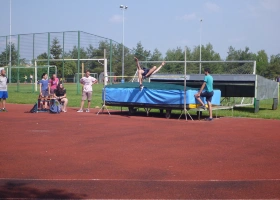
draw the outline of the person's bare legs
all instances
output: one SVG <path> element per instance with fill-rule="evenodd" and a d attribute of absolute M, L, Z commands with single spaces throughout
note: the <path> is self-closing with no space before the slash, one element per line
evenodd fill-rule
<path fill-rule="evenodd" d="M 1 105 L 2 107 L 0 109 L 5 108 L 6 99 L 0 99 Z"/>
<path fill-rule="evenodd" d="M 84 104 L 84 100 L 81 100 L 81 103 L 80 110 L 83 110 Z"/>
<path fill-rule="evenodd" d="M 205 105 L 201 99 L 200 100 L 200 96 L 198 96 L 198 94 L 193 95 L 195 96 L 196 100 L 198 100 L 202 106 L 206 106 Z"/>
<path fill-rule="evenodd" d="M 211 118 L 213 118 L 212 115 L 212 106 L 210 101 L 207 101 L 209 113 L 209 118 L 213 119 Z"/>
<path fill-rule="evenodd" d="M 143 70 L 141 69 L 142 70 L 138 70 L 138 74 L 139 84 L 142 85 L 142 76 Z"/>
<path fill-rule="evenodd" d="M 3 99 L 2 104 L 2 108 L 4 108 L 5 110 L 6 106 L 5 108 L 6 103 L 6 99 Z"/>
<path fill-rule="evenodd" d="M 158 68 L 155 66 L 153 66 L 145 76 L 148 77 L 153 74 L 153 72 Z"/>
<path fill-rule="evenodd" d="M 67 108 L 68 100 L 67 98 L 63 98 L 61 101 L 63 102 L 63 111 L 67 111 L 66 108 Z"/>
<path fill-rule="evenodd" d="M 91 101 L 88 101 L 88 111 L 90 108 Z"/>
<path fill-rule="evenodd" d="M 140 66 L 139 62 L 137 57 L 134 57 L 134 59 L 136 62 L 138 72 L 138 76 L 140 87 L 142 84 L 142 76 L 143 72 L 144 72 Z"/>
<path fill-rule="evenodd" d="M 149 70 L 149 71 L 146 75 L 146 77 L 148 77 L 158 72 L 165 64 L 165 62 L 161 62 L 163 63 L 158 67 L 155 66 Z"/>

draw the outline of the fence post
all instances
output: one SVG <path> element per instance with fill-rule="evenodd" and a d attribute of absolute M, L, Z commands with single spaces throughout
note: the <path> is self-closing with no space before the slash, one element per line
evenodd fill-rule
<path fill-rule="evenodd" d="M 35 59 L 35 35 L 33 32 L 33 60 L 32 61 L 33 65 L 35 65 L 35 61 L 34 63 Z M 35 90 L 35 86 L 36 82 L 35 84 L 35 79 L 34 80 L 35 76 L 35 69 L 34 67 L 34 71 L 32 75 L 33 75 L 33 80 L 32 81 L 34 81 L 34 83 L 32 82 L 31 81 L 33 91 L 34 94 Z"/>
<path fill-rule="evenodd" d="M 63 61 L 62 68 L 63 66 L 62 73 L 62 83 L 64 83 L 64 58 L 65 44 L 65 32 L 63 32 L 63 54 L 62 55 Z"/>
<path fill-rule="evenodd" d="M 77 65 L 78 69 L 78 75 L 80 72 L 79 73 L 80 69 L 80 31 L 78 31 L 78 67 Z M 77 80 L 77 94 L 79 94 L 80 90 L 80 86 L 78 78 Z"/>
<path fill-rule="evenodd" d="M 20 62 L 20 35 L 18 35 L 18 44 L 17 59 L 17 65 L 19 68 Z M 19 92 L 19 80 L 20 82 L 19 77 L 19 69 L 18 67 L 17 74 L 17 92 Z"/>
<path fill-rule="evenodd" d="M 48 32 L 48 62 L 47 60 L 48 64 L 49 65 L 50 65 L 49 61 L 50 55 L 50 32 Z M 48 73 L 48 75 L 49 75 L 49 74 Z"/>
<path fill-rule="evenodd" d="M 112 84 L 113 77 L 112 76 L 112 39 L 110 39 L 110 84 Z"/>

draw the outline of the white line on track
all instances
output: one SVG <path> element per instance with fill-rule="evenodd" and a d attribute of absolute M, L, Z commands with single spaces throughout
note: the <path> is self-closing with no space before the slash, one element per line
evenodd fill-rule
<path fill-rule="evenodd" d="M 4 180 L 29 181 L 119 181 L 138 182 L 252 182 L 257 181 L 255 182 L 268 181 L 280 181 L 280 179 L 246 179 L 248 180 L 242 179 L 243 180 L 239 179 L 225 180 L 214 180 L 216 179 L 210 180 L 153 180 L 135 179 L 30 179 L 12 178 L 0 178 L 0 180 Z"/>

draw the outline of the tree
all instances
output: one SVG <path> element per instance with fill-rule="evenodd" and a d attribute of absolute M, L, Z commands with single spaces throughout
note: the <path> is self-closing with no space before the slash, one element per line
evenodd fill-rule
<path fill-rule="evenodd" d="M 8 66 L 9 64 L 10 47 L 10 45 L 8 45 L 4 51 L 0 54 L 0 66 Z M 18 53 L 15 47 L 15 45 L 13 42 L 11 45 L 11 64 L 12 66 L 16 66 L 18 63 Z"/>
<path fill-rule="evenodd" d="M 267 54 L 266 54 L 265 50 L 260 50 L 262 51 L 258 51 L 256 58 L 256 73 L 260 75 L 265 76 L 267 68 L 269 67 L 269 63 Z"/>
<path fill-rule="evenodd" d="M 61 47 L 61 45 L 59 45 L 59 40 L 55 37 L 52 42 L 52 44 L 50 50 L 50 54 L 51 54 L 53 59 L 57 59 L 61 58 L 61 57 L 63 50 Z"/>
<path fill-rule="evenodd" d="M 270 58 L 270 64 L 267 70 L 265 75 L 267 78 L 274 79 L 279 75 L 280 75 L 280 54 L 276 54 L 278 55 L 272 55 Z"/>
<path fill-rule="evenodd" d="M 250 61 L 256 60 L 256 54 L 249 52 L 249 47 L 245 47 L 245 51 L 239 50 L 236 51 L 231 45 L 229 48 L 228 55 L 226 59 L 228 61 Z M 231 74 L 252 74 L 253 72 L 253 67 L 252 63 L 235 63 L 237 64 L 232 63 L 230 64 L 225 66 L 225 67 L 224 71 L 228 72 Z"/>
<path fill-rule="evenodd" d="M 179 47 L 175 48 L 177 49 L 168 50 L 166 54 L 165 60 L 168 61 L 184 61 L 184 51 Z M 165 65 L 162 71 L 162 72 L 175 73 L 184 73 L 184 65 L 181 63 L 169 63 Z"/>
<path fill-rule="evenodd" d="M 60 59 L 62 56 L 63 49 L 62 49 L 60 44 L 59 46 L 59 40 L 55 37 L 52 42 L 52 44 L 50 48 L 50 59 Z M 63 63 L 60 61 L 52 61 L 51 60 L 50 65 L 55 65 L 57 68 L 57 77 L 63 77 Z M 53 74 L 48 75 L 51 77 L 52 75 Z"/>
<path fill-rule="evenodd" d="M 221 61 L 220 55 L 214 51 L 213 47 L 209 42 L 206 46 L 202 45 L 201 48 L 201 61 Z M 202 63 L 201 65 L 202 69 L 201 70 L 203 74 L 203 68 L 209 68 L 211 72 L 211 74 L 218 74 L 223 72 L 223 69 L 222 64 L 218 63 Z M 199 61 L 200 59 L 200 46 L 195 46 L 193 52 L 190 57 L 190 60 L 195 61 Z M 190 66 L 196 67 L 197 69 L 199 68 L 198 65 L 200 64 L 194 64 Z M 195 73 L 195 68 L 194 71 Z"/>
<path fill-rule="evenodd" d="M 145 59 L 151 56 L 151 52 L 147 50 L 144 50 L 144 48 L 141 43 L 142 42 L 138 42 L 135 49 L 133 49 L 134 53 L 135 56 L 140 60 L 147 60 Z"/>

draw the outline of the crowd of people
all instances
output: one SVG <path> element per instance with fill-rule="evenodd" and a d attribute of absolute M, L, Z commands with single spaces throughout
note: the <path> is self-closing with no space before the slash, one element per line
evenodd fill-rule
<path fill-rule="evenodd" d="M 48 79 L 48 74 L 44 73 L 42 76 L 42 78 L 39 82 L 40 94 L 41 106 L 43 110 L 48 110 L 49 105 L 48 104 L 49 100 L 58 100 L 61 105 L 62 109 L 60 110 L 63 112 L 67 112 L 67 108 L 68 100 L 66 96 L 66 90 L 64 87 L 62 82 L 60 82 L 56 75 L 54 73 L 50 79 Z M 91 76 L 90 77 L 90 72 L 88 69 L 85 74 L 85 76 L 80 79 L 80 84 L 81 82 L 83 89 L 81 102 L 80 109 L 76 112 L 84 112 L 83 107 L 84 107 L 84 100 L 88 102 L 86 111 L 85 112 L 90 112 L 90 104 L 92 97 L 92 85 L 96 83 L 97 83 L 97 79 Z"/>
<path fill-rule="evenodd" d="M 43 73 L 41 78 L 38 82 L 39 86 L 39 98 L 40 104 L 39 106 L 41 110 L 47 111 L 50 107 L 50 103 L 56 100 L 60 103 L 62 112 L 67 112 L 67 108 L 68 100 L 66 93 L 66 89 L 64 87 L 63 83 L 57 77 L 54 73 L 49 80 L 47 73 Z M 87 70 L 84 77 L 79 80 L 82 85 L 82 95 L 80 109 L 76 112 L 84 112 L 84 101 L 88 100 L 87 101 L 87 107 L 85 112 L 90 112 L 90 105 L 92 98 L 92 85 L 98 82 L 96 78 L 90 76 L 90 72 L 91 71 Z M 6 100 L 8 97 L 7 85 L 8 81 L 5 69 L 1 69 L 0 72 L 0 112 L 7 112 L 6 105 Z M 30 82 L 33 83 L 33 77 L 34 76 L 30 75 Z M 26 82 L 27 76 L 24 76 Z"/>
<path fill-rule="evenodd" d="M 49 80 L 47 73 L 42 73 L 42 78 L 39 82 L 39 87 L 40 93 L 39 97 L 41 105 L 41 109 L 48 110 L 50 99 L 59 101 L 61 108 L 61 112 L 67 112 L 67 107 L 68 101 L 65 89 L 62 82 L 57 78 L 56 74 L 53 74 Z M 210 74 L 210 71 L 207 67 L 204 71 L 205 75 L 204 81 L 199 91 L 195 96 L 196 100 L 202 105 L 201 108 L 206 110 L 206 106 L 200 97 L 205 97 L 208 110 L 209 110 L 209 117 L 205 120 L 212 121 L 212 110 L 211 101 L 214 93 L 213 90 L 213 78 Z M 82 85 L 82 96 L 79 110 L 76 112 L 90 112 L 90 106 L 92 98 L 92 85 L 98 82 L 96 78 L 90 76 L 90 72 L 91 71 L 87 70 L 84 77 L 79 80 Z M 2 68 L 0 76 L 0 104 L 1 102 L 0 112 L 6 112 L 6 99 L 8 98 L 7 83 L 6 71 Z M 142 80 L 154 74 L 160 70 L 164 66 L 164 62 L 158 67 L 154 66 L 153 68 L 149 69 L 145 69 L 140 67 L 139 63 L 137 58 L 135 56 L 136 66 L 137 66 L 140 89 L 141 90 L 143 89 Z M 87 101 L 87 108 L 84 110 L 85 101 Z M 33 77 L 30 76 L 30 80 L 32 84 Z M 278 77 L 277 82 L 280 78 Z"/>
<path fill-rule="evenodd" d="M 42 78 L 39 82 L 40 93 L 39 97 L 41 105 L 41 109 L 48 110 L 50 99 L 59 101 L 61 106 L 61 112 L 67 112 L 67 107 L 68 101 L 65 89 L 62 82 L 60 82 L 55 73 L 49 80 L 47 73 L 43 73 Z M 206 101 L 208 105 L 209 115 L 208 121 L 212 121 L 212 115 L 211 102 L 213 94 L 213 79 L 208 68 L 204 70 L 205 76 L 204 82 L 199 91 L 195 96 L 198 102 L 202 104 L 201 109 L 207 109 L 200 97 L 206 97 Z M 84 104 L 87 99 L 87 107 L 85 112 L 90 112 L 90 106 L 92 98 L 92 85 L 98 82 L 96 78 L 90 76 L 90 72 L 91 71 L 87 70 L 84 77 L 79 80 L 82 85 L 82 95 L 80 107 L 77 112 L 84 112 Z M 0 96 L 1 106 L 0 111 L 2 112 L 7 111 L 5 107 L 8 96 L 7 87 L 7 81 L 6 72 L 2 68 L 0 76 Z M 138 59 L 135 57 L 138 72 L 138 76 L 140 85 L 140 90 L 143 90 L 142 80 L 159 71 L 161 67 L 163 67 L 165 63 L 163 62 L 158 68 L 155 66 L 150 69 L 142 69 L 139 64 Z M 204 92 L 204 88 L 206 89 Z"/>

